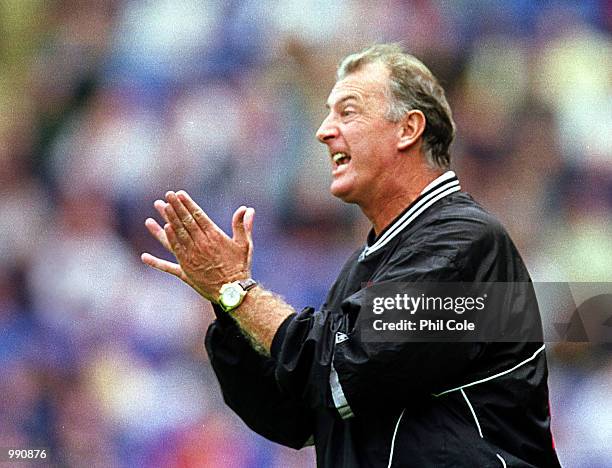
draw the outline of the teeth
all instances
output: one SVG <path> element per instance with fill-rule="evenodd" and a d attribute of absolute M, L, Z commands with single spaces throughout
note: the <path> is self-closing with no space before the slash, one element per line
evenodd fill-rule
<path fill-rule="evenodd" d="M 339 164 L 341 160 L 347 157 L 346 153 L 340 152 L 339 153 L 335 153 L 332 158 L 334 162 L 334 163 Z"/>

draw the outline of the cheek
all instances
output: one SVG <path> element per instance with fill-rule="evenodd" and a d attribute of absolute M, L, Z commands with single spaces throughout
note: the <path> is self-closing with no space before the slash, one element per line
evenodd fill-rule
<path fill-rule="evenodd" d="M 397 138 L 395 125 L 385 121 L 369 121 L 353 128 L 346 128 L 344 132 L 345 137 L 351 152 L 354 156 L 354 161 L 356 165 L 361 167 L 375 165 L 379 165 L 385 160 L 389 159 L 389 155 L 396 153 Z"/>

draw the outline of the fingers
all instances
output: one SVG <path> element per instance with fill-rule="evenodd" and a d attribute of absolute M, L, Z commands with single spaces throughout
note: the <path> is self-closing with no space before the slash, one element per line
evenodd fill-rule
<path fill-rule="evenodd" d="M 177 196 L 184 206 L 190 213 L 202 230 L 204 231 L 208 229 L 214 229 L 220 232 L 223 232 L 221 230 L 192 199 L 187 192 L 182 190 L 177 192 Z"/>
<path fill-rule="evenodd" d="M 205 293 L 193 283 L 189 277 L 185 274 L 180 265 L 175 263 L 158 258 L 148 253 L 142 253 L 141 258 L 142 262 L 147 265 L 158 270 L 175 276 L 184 282 L 205 298 L 210 300 L 211 298 L 205 295 Z"/>
<path fill-rule="evenodd" d="M 166 201 L 156 200 L 153 205 L 165 222 L 162 228 L 152 217 L 146 220 L 145 225 L 151 234 L 167 249 L 176 256 L 178 264 L 155 257 L 148 253 L 142 254 L 141 259 L 146 265 L 177 277 L 189 285 L 205 298 L 215 300 L 218 293 L 217 277 L 222 279 L 235 274 L 237 270 L 241 271 L 250 271 L 252 255 L 252 237 L 254 209 L 242 206 L 235 211 L 232 220 L 233 240 L 228 237 L 184 191 L 170 191 L 165 194 Z"/>
<path fill-rule="evenodd" d="M 175 254 L 181 250 L 182 246 L 176 233 L 171 224 L 166 223 L 163 229 L 165 233 L 172 250 Z M 183 232 L 188 236 L 183 228 Z"/>
<path fill-rule="evenodd" d="M 148 230 L 152 236 L 158 240 L 166 250 L 172 252 L 172 249 L 168 240 L 165 232 L 161 226 L 155 220 L 151 218 L 147 218 L 145 221 L 145 225 Z"/>
<path fill-rule="evenodd" d="M 165 212 L 165 206 L 168 204 L 162 200 L 157 200 L 154 202 L 154 206 L 162 218 L 166 223 L 169 222 L 167 216 Z"/>
<path fill-rule="evenodd" d="M 168 223 L 172 228 L 175 239 L 183 245 L 187 246 L 194 242 L 192 236 L 196 237 L 196 229 L 199 229 L 193 218 L 189 214 L 189 220 L 187 217 L 181 218 L 175 209 L 175 205 L 180 205 L 181 203 L 176 198 L 176 194 L 173 192 L 168 192 L 166 195 L 167 200 L 171 203 L 166 204 L 164 211 L 168 218 Z M 169 235 L 165 225 L 164 229 L 173 248 L 176 247 Z"/>
<path fill-rule="evenodd" d="M 143 253 L 140 258 L 144 264 L 163 272 L 168 273 L 180 279 L 199 293 L 206 298 L 209 299 L 190 279 L 183 271 L 179 264 L 178 264 L 158 258 L 148 253 Z"/>
<path fill-rule="evenodd" d="M 158 270 L 171 274 L 179 278 L 182 278 L 183 274 L 181 267 L 178 264 L 161 259 L 158 258 L 148 253 L 142 253 L 141 258 L 142 262 L 147 265 Z"/>
<path fill-rule="evenodd" d="M 157 221 L 152 218 L 147 218 L 145 221 L 145 225 L 152 236 L 158 240 L 162 245 L 165 248 L 172 253 L 173 253 L 172 247 L 169 242 L 166 234 L 164 230 Z M 165 211 L 166 206 L 169 205 L 165 201 L 161 200 L 156 200 L 154 203 L 154 207 L 159 214 L 165 222 L 165 223 L 169 223 L 168 216 Z"/>
<path fill-rule="evenodd" d="M 186 229 L 190 236 L 194 241 L 198 239 L 202 236 L 202 230 L 190 211 L 184 205 L 175 192 L 170 191 L 166 193 L 166 198 L 176 214 L 183 227 Z M 167 205 L 165 209 L 167 215 L 170 211 Z M 168 217 L 172 224 L 172 218 Z M 175 226 L 175 232 L 176 230 L 178 235 L 179 233 Z"/>

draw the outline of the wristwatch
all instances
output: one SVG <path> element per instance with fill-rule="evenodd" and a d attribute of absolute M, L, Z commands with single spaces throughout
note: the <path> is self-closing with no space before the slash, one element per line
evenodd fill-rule
<path fill-rule="evenodd" d="M 258 283 L 251 278 L 248 279 L 224 284 L 220 289 L 219 293 L 220 295 L 218 301 L 219 306 L 226 312 L 230 312 L 236 309 L 243 302 L 244 298 L 249 290 L 255 287 Z"/>

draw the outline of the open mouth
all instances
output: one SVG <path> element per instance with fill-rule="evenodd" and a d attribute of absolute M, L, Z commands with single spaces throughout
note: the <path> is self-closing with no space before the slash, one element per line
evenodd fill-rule
<path fill-rule="evenodd" d="M 337 168 L 338 167 L 347 164 L 348 164 L 351 158 L 350 156 L 343 152 L 337 152 L 332 155 L 332 159 Z"/>

